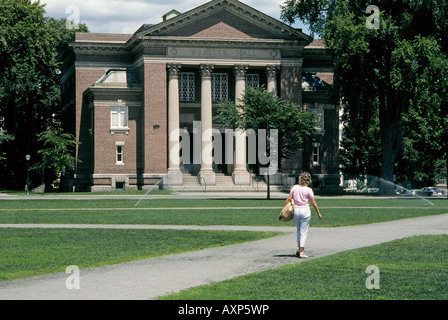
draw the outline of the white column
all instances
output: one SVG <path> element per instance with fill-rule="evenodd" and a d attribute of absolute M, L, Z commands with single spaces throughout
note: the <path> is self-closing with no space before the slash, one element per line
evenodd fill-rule
<path fill-rule="evenodd" d="M 209 65 L 205 64 L 200 66 L 201 80 L 201 127 L 202 131 L 201 133 L 202 137 L 201 160 L 201 168 L 199 172 L 199 177 L 201 184 L 210 185 L 215 185 L 215 174 L 212 165 L 213 160 L 212 153 L 213 148 L 212 139 L 212 85 L 211 81 L 214 65 Z"/>
<path fill-rule="evenodd" d="M 273 93 L 276 97 L 277 93 L 277 79 L 276 75 L 278 68 L 278 66 L 276 65 L 268 65 L 267 67 L 266 65 L 267 84 L 267 89 L 268 91 Z"/>
<path fill-rule="evenodd" d="M 232 174 L 233 180 L 235 184 L 240 185 L 246 185 L 250 184 L 250 175 L 247 170 L 246 151 L 246 132 L 240 129 L 235 131 L 235 161 L 234 170 Z M 240 99 L 242 99 L 244 95 L 246 84 L 246 72 L 249 66 L 245 65 L 235 65 L 234 69 L 235 79 L 235 104 L 240 106 L 241 102 Z"/>
<path fill-rule="evenodd" d="M 267 90 L 273 94 L 275 96 L 277 96 L 277 71 L 280 67 L 277 65 L 267 65 L 266 67 L 267 83 Z M 280 183 L 281 183 L 282 179 L 282 175 L 276 172 L 274 175 L 272 172 L 267 171 L 268 175 L 269 176 L 265 176 L 266 180 L 272 182 L 270 183 L 275 182 L 275 184 Z M 270 158 L 274 155 L 272 149 L 271 151 Z M 260 169 L 260 173 L 264 172 Z M 262 168 L 265 169 L 267 168 Z"/>
<path fill-rule="evenodd" d="M 168 64 L 168 73 L 169 77 L 168 90 L 168 132 L 169 146 L 168 153 L 169 151 L 168 172 L 168 179 L 167 184 L 174 185 L 181 185 L 183 182 L 182 174 L 180 170 L 180 153 L 179 130 L 179 121 L 180 117 L 179 104 L 179 88 L 178 73 L 181 65 L 173 63 L 174 64 Z"/>

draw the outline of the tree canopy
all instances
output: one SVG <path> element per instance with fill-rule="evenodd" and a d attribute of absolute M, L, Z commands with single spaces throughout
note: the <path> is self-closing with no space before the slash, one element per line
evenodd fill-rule
<path fill-rule="evenodd" d="M 237 105 L 230 101 L 222 102 L 218 111 L 219 117 L 224 126 L 234 129 L 241 129 L 245 130 L 252 129 L 256 132 L 260 129 L 266 129 L 269 136 L 269 130 L 274 129 L 278 129 L 278 145 L 281 158 L 288 158 L 292 152 L 299 150 L 303 145 L 313 134 L 317 125 L 314 113 L 304 111 L 301 106 L 290 101 L 286 101 L 274 95 L 263 87 L 252 88 L 248 86 L 241 100 L 241 104 Z"/>
<path fill-rule="evenodd" d="M 0 0 L 0 117 L 3 121 L 3 130 L 14 137 L 14 141 L 10 140 L 2 142 L 2 151 L 7 159 L 2 160 L 0 168 L 0 180 L 4 187 L 19 187 L 23 185 L 25 156 L 28 152 L 34 159 L 39 159 L 38 150 L 42 147 L 42 143 L 38 141 L 38 134 L 54 125 L 54 116 L 59 113 L 61 96 L 58 63 L 56 59 L 59 52 L 76 31 L 89 31 L 85 25 L 80 25 L 80 29 L 66 29 L 65 19 L 58 20 L 44 16 L 45 12 L 44 6 L 39 1 L 23 0 Z"/>
<path fill-rule="evenodd" d="M 31 168 L 33 170 L 38 170 L 39 172 L 43 169 L 49 169 L 53 177 L 64 176 L 66 172 L 75 168 L 76 160 L 77 160 L 74 155 L 75 148 L 78 144 L 74 135 L 64 132 L 62 129 L 57 128 L 53 129 L 49 129 L 40 133 L 38 136 L 38 141 L 42 142 L 44 147 L 37 153 L 42 155 L 42 161 L 34 164 Z"/>
<path fill-rule="evenodd" d="M 346 1 L 340 0 L 287 0 L 282 7 L 282 19 L 289 22 L 299 19 L 309 24 L 312 32 L 325 41 L 327 48 L 333 52 L 335 77 L 334 88 L 334 95 L 342 103 L 345 125 L 341 154 L 348 170 L 362 174 L 378 174 L 387 181 L 393 181 L 394 173 L 399 173 L 399 162 L 407 158 L 407 166 L 415 163 L 415 159 L 410 161 L 409 154 L 413 157 L 423 157 L 423 144 L 414 143 L 415 135 L 423 135 L 424 129 L 421 125 L 418 131 L 409 130 L 411 122 L 441 124 L 445 121 L 440 118 L 445 112 L 447 87 L 442 82 L 446 78 L 445 67 L 448 63 L 448 44 L 446 37 L 448 30 L 448 3 L 444 0 L 423 0 L 419 1 L 401 0 L 380 0 L 376 2 L 377 10 L 371 11 L 370 2 L 361 0 Z M 447 132 L 437 134 L 438 129 L 434 128 L 428 142 L 441 146 L 435 149 L 446 149 L 441 139 Z M 428 102 L 434 111 L 424 115 L 421 110 L 428 108 Z M 376 146 L 375 135 L 380 138 L 380 151 Z M 433 154 L 432 161 L 437 161 L 440 154 Z M 371 23 L 372 19 L 376 19 L 374 27 Z M 426 170 L 433 170 L 432 164 Z M 408 136 L 413 132 L 414 138 Z"/>

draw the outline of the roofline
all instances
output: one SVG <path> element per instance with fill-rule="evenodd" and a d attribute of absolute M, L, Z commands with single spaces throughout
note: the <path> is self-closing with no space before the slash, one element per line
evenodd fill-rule
<path fill-rule="evenodd" d="M 134 36 L 128 41 L 130 42 L 147 34 L 154 31 L 169 27 L 184 20 L 199 14 L 204 13 L 211 8 L 225 4 L 234 6 L 237 8 L 241 8 L 247 12 L 249 12 L 251 16 L 261 17 L 277 28 L 281 28 L 281 31 L 288 31 L 290 35 L 294 35 L 310 44 L 313 39 L 312 37 L 304 33 L 299 29 L 294 28 L 274 18 L 269 16 L 264 13 L 237 0 L 212 0 L 181 14 L 178 16 L 148 27 L 146 30 L 134 33 Z M 265 27 L 264 23 L 259 25 L 263 28 Z"/>

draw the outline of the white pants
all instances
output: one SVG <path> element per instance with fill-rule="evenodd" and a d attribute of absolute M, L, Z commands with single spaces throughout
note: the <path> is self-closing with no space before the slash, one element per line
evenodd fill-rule
<path fill-rule="evenodd" d="M 300 244 L 300 247 L 305 247 L 310 223 L 311 216 L 310 212 L 310 208 L 311 207 L 308 206 L 304 207 L 295 207 L 293 217 L 293 219 L 297 227 L 297 240 Z"/>

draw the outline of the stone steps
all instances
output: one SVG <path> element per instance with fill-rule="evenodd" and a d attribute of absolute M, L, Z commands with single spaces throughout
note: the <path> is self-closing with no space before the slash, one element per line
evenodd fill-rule
<path fill-rule="evenodd" d="M 186 174 L 183 175 L 183 185 L 177 186 L 170 186 L 169 188 L 174 191 L 183 192 L 204 192 L 208 191 L 221 192 L 231 192 L 233 191 L 250 192 L 267 191 L 267 184 L 262 177 L 253 176 L 252 183 L 249 185 L 235 185 L 231 176 L 228 176 L 223 174 L 217 173 L 215 176 L 216 185 L 201 185 L 197 176 Z M 283 191 L 283 186 L 275 185 L 270 185 L 270 191 L 276 192 Z"/>

